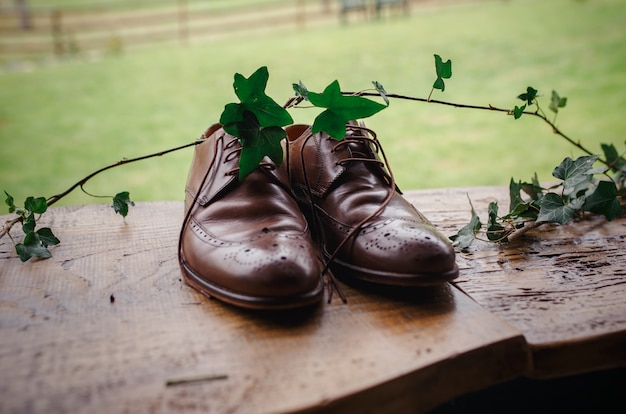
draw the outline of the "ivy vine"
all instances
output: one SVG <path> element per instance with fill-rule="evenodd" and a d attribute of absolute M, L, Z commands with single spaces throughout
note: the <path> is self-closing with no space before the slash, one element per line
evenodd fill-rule
<path fill-rule="evenodd" d="M 295 95 L 282 106 L 264 92 L 270 76 L 265 65 L 246 77 L 238 73 L 234 75 L 233 89 L 240 102 L 226 104 L 219 120 L 225 131 L 239 139 L 242 146 L 239 175 L 241 181 L 255 169 L 266 156 L 279 165 L 283 160 L 282 140 L 287 136 L 284 127 L 294 123 L 288 109 L 297 108 L 304 102 L 321 111 L 312 122 L 312 133 L 323 131 L 336 140 L 342 140 L 346 133 L 346 123 L 351 120 L 367 118 L 390 106 L 390 99 L 399 99 L 471 109 L 500 112 L 518 119 L 524 115 L 537 117 L 550 126 L 553 132 L 587 154 L 576 159 L 566 158 L 551 173 L 559 183 L 547 188 L 541 186 L 536 175 L 528 182 L 511 179 L 509 185 L 510 201 L 507 213 L 500 216 L 498 203 L 493 202 L 488 205 L 487 222 L 484 226 L 470 201 L 471 221 L 450 238 L 458 249 L 466 249 L 477 239 L 500 243 L 509 241 L 521 234 L 544 223 L 567 223 L 586 214 L 598 214 L 610 221 L 622 215 L 624 196 L 626 192 L 626 157 L 612 144 L 602 144 L 602 156 L 593 153 L 561 131 L 555 124 L 559 110 L 566 107 L 567 99 L 553 90 L 548 107 L 555 116 L 550 120 L 540 106 L 538 90 L 530 86 L 516 97 L 524 103 L 509 108 L 454 103 L 432 99 L 434 90 L 445 91 L 446 81 L 452 77 L 452 61 L 435 54 L 435 79 L 427 99 L 388 93 L 380 82 L 372 80 L 373 88 L 356 92 L 343 92 L 338 81 L 333 81 L 321 92 L 309 91 L 302 81 L 291 84 Z M 83 187 L 94 176 L 114 167 L 162 155 L 199 144 L 202 139 L 175 148 L 131 159 L 125 159 L 97 170 L 79 181 L 62 193 L 49 197 L 27 197 L 22 207 L 15 206 L 14 198 L 5 191 L 9 212 L 17 216 L 6 222 L 0 233 L 0 238 L 9 235 L 22 262 L 34 257 L 46 259 L 53 256 L 48 248 L 60 242 L 49 227 L 37 228 L 37 222 L 50 206 L 77 188 L 90 195 Z M 124 218 L 134 204 L 126 190 L 111 197 L 113 210 Z M 18 242 L 9 234 L 12 227 L 18 223 L 22 224 L 23 240 Z M 382 99 L 383 104 L 367 98 L 374 97 Z"/>

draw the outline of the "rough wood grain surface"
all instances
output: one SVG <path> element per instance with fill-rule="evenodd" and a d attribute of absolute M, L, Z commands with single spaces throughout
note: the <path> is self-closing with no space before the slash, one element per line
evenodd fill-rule
<path fill-rule="evenodd" d="M 182 283 L 176 256 L 176 245 L 182 214 L 182 202 L 139 203 L 124 221 L 105 205 L 50 208 L 40 224 L 52 227 L 62 243 L 52 248 L 52 259 L 20 263 L 7 237 L 1 241 L 0 252 L 0 413 L 160 413 L 229 412 L 237 413 L 312 412 L 422 412 L 460 394 L 521 375 L 528 367 L 526 343 L 520 331 L 486 310 L 453 286 L 414 290 L 394 290 L 344 286 L 348 304 L 337 301 L 301 312 L 275 313 L 243 311 L 203 297 Z M 465 280 L 470 278 L 470 258 L 462 258 Z"/>
<path fill-rule="evenodd" d="M 457 261 L 461 269 L 461 275 L 455 284 L 485 308 L 509 322 L 523 333 L 532 351 L 532 364 L 528 374 L 537 377 L 549 377 L 600 369 L 605 367 L 626 366 L 626 217 L 622 217 L 609 223 L 602 217 L 594 217 L 566 225 L 544 225 L 526 234 L 519 240 L 508 244 L 496 245 L 485 242 L 476 242 L 464 253 L 460 253 Z M 406 196 L 449 237 L 470 220 L 471 214 L 468 195 L 483 223 L 487 223 L 487 204 L 496 200 L 503 211 L 509 208 L 508 188 L 481 187 L 477 188 L 409 191 Z"/>

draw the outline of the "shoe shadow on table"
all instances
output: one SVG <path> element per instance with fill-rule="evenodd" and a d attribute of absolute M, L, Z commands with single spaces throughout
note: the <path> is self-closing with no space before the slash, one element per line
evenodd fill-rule
<path fill-rule="evenodd" d="M 360 280 L 337 277 L 342 283 L 341 287 L 346 291 L 347 301 L 349 306 L 351 300 L 360 302 L 365 301 L 382 304 L 386 304 L 393 303 L 397 306 L 410 306 L 422 308 L 429 308 L 434 311 L 443 312 L 448 312 L 454 310 L 455 303 L 451 285 L 448 283 L 416 287 L 412 286 L 401 286 L 383 285 Z"/>
<path fill-rule="evenodd" d="M 279 330 L 321 324 L 324 315 L 332 314 L 333 317 L 346 318 L 365 317 L 369 314 L 386 313 L 397 313 L 398 317 L 405 317 L 411 319 L 418 315 L 436 315 L 454 312 L 456 305 L 452 289 L 449 283 L 421 287 L 387 286 L 354 280 L 346 280 L 340 279 L 339 286 L 346 298 L 345 304 L 335 290 L 332 296 L 331 302 L 328 304 L 329 294 L 327 288 L 322 302 L 302 308 L 275 310 L 263 310 L 242 308 L 214 299 L 209 300 L 214 306 L 218 306 L 221 310 L 258 326 Z"/>

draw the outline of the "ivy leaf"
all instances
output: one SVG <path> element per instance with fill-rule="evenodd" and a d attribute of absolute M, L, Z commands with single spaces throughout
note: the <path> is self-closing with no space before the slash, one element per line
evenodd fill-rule
<path fill-rule="evenodd" d="M 28 260 L 33 256 L 29 251 L 26 246 L 22 243 L 19 243 L 15 245 L 15 249 L 18 256 L 22 262 L 26 262 Z"/>
<path fill-rule="evenodd" d="M 501 225 L 498 221 L 498 206 L 497 202 L 490 202 L 488 208 L 488 221 L 487 236 L 490 241 L 506 241 L 506 237 L 507 233 L 504 226 Z"/>
<path fill-rule="evenodd" d="M 267 82 L 269 78 L 269 74 L 267 67 L 263 66 L 258 69 L 248 78 L 239 73 L 235 73 L 233 86 L 235 93 L 242 103 L 245 102 L 252 101 L 256 98 L 265 94 L 264 91 L 267 85 Z"/>
<path fill-rule="evenodd" d="M 346 119 L 334 112 L 326 110 L 318 115 L 315 119 L 312 128 L 312 133 L 317 133 L 324 130 L 329 136 L 337 140 L 342 140 L 346 133 Z"/>
<path fill-rule="evenodd" d="M 6 196 L 5 203 L 7 205 L 9 209 L 9 213 L 13 213 L 16 211 L 16 207 L 14 203 L 14 198 L 9 194 L 5 191 L 4 192 Z"/>
<path fill-rule="evenodd" d="M 528 85 L 526 93 L 519 94 L 517 98 L 523 101 L 526 101 L 528 106 L 532 105 L 534 100 L 536 99 L 538 91 L 532 87 Z"/>
<path fill-rule="evenodd" d="M 599 157 L 596 154 L 591 156 L 582 156 L 573 161 L 569 156 L 563 160 L 560 165 L 553 170 L 552 175 L 556 178 L 563 180 L 564 195 L 576 195 L 582 191 L 586 191 L 593 180 L 593 174 L 602 172 L 602 169 L 593 169 L 593 165 Z"/>
<path fill-rule="evenodd" d="M 451 67 L 452 63 L 449 59 L 445 63 L 439 55 L 435 54 L 435 65 L 437 78 L 433 84 L 433 88 L 441 90 L 442 92 L 445 91 L 445 83 L 443 79 L 449 79 L 452 75 L 452 71 Z"/>
<path fill-rule="evenodd" d="M 239 165 L 239 179 L 242 180 L 257 167 L 259 162 L 267 155 L 279 165 L 282 161 L 282 147 L 276 137 L 280 135 L 282 140 L 286 135 L 282 127 L 293 123 L 293 119 L 287 110 L 266 95 L 265 90 L 269 77 L 268 68 L 264 66 L 256 70 L 248 79 L 238 73 L 234 75 L 234 82 L 233 86 L 240 103 L 233 103 L 226 105 L 220 117 L 220 122 L 226 132 L 238 138 L 242 145 L 242 150 Z M 306 89 L 301 82 L 302 88 L 298 90 L 303 94 Z"/>
<path fill-rule="evenodd" d="M 611 167 L 612 171 L 618 171 L 626 168 L 626 161 L 618 152 L 616 148 L 613 144 L 601 144 L 604 155 L 607 162 Z"/>
<path fill-rule="evenodd" d="M 539 214 L 537 218 L 537 222 L 555 222 L 560 224 L 564 224 L 572 220 L 579 209 L 581 209 L 584 202 L 584 197 L 575 199 L 570 203 L 566 204 L 562 198 L 562 197 L 554 193 L 548 193 L 542 198 L 540 206 L 541 206 Z"/>
<path fill-rule="evenodd" d="M 26 199 L 24 205 L 25 209 L 33 213 L 38 214 L 44 214 L 47 209 L 47 203 L 45 198 L 41 197 L 35 198 L 31 196 Z"/>
<path fill-rule="evenodd" d="M 301 80 L 300 80 L 298 84 L 292 84 L 292 86 L 296 96 L 302 97 L 304 100 L 308 100 L 308 89 Z"/>
<path fill-rule="evenodd" d="M 527 195 L 531 197 L 532 200 L 539 200 L 541 197 L 544 190 L 541 186 L 536 172 L 532 178 L 532 181 L 529 183 L 522 183 L 522 189 Z"/>
<path fill-rule="evenodd" d="M 529 202 L 522 202 L 516 205 L 503 219 L 511 219 L 516 220 L 521 218 L 532 219 L 537 219 L 539 209 L 535 201 Z"/>
<path fill-rule="evenodd" d="M 514 119 L 518 119 L 523 115 L 525 108 L 526 110 L 526 106 L 525 104 L 520 107 L 516 106 L 515 106 L 513 110 Z"/>
<path fill-rule="evenodd" d="M 509 186 L 509 196 L 510 200 L 509 209 L 509 213 L 501 218 L 505 220 L 509 219 L 528 218 L 536 218 L 538 209 L 535 205 L 537 198 L 537 194 L 532 195 L 530 194 L 532 201 L 525 201 L 521 195 L 522 190 L 528 194 L 529 189 L 534 189 L 534 184 L 525 183 L 520 181 L 516 182 L 511 178 Z"/>
<path fill-rule="evenodd" d="M 346 96 L 341 93 L 339 82 L 336 80 L 329 84 L 321 94 L 313 92 L 308 93 L 309 101 L 314 105 L 321 108 L 326 108 L 326 110 L 316 117 L 312 126 L 312 134 L 324 131 L 337 140 L 342 140 L 346 133 L 346 123 L 351 120 L 369 117 L 387 107 L 386 106 L 363 97 L 357 96 Z"/>
<path fill-rule="evenodd" d="M 127 216 L 129 210 L 129 206 L 134 206 L 134 202 L 131 201 L 129 197 L 129 192 L 121 192 L 117 194 L 113 197 L 113 202 L 112 206 L 116 214 L 120 214 L 123 218 Z"/>
<path fill-rule="evenodd" d="M 592 213 L 604 215 L 608 221 L 611 221 L 623 213 L 617 194 L 617 189 L 615 185 L 612 181 L 600 181 L 594 192 L 590 195 L 586 197 L 583 209 Z"/>
<path fill-rule="evenodd" d="M 257 168 L 259 164 L 266 155 L 278 165 L 282 162 L 283 156 L 283 151 L 281 141 L 286 137 L 286 132 L 283 128 L 276 126 L 262 128 L 261 127 L 241 129 L 242 147 L 241 157 L 239 163 L 239 179 L 242 180 L 249 174 Z"/>
<path fill-rule="evenodd" d="M 234 125 L 240 122 L 244 122 L 244 107 L 240 104 L 234 103 L 230 103 L 225 106 L 220 118 L 219 122 L 223 125 L 226 132 L 234 136 L 238 136 L 230 130 Z"/>
<path fill-rule="evenodd" d="M 23 216 L 22 231 L 26 234 L 33 232 L 36 226 L 36 222 L 34 214 L 32 212 L 27 215 Z"/>
<path fill-rule="evenodd" d="M 471 213 L 471 217 L 470 222 L 463 227 L 454 235 L 449 238 L 452 240 L 454 246 L 462 250 L 467 249 L 476 238 L 476 233 L 481 229 L 482 225 L 480 219 L 476 213 L 471 201 L 470 199 Z"/>
<path fill-rule="evenodd" d="M 235 74 L 233 87 L 237 96 L 241 102 L 241 113 L 249 111 L 255 115 L 261 127 L 276 126 L 285 126 L 294 122 L 289 112 L 271 98 L 265 94 L 265 90 L 269 76 L 267 67 L 264 66 L 256 70 L 248 79 L 239 73 Z"/>
<path fill-rule="evenodd" d="M 56 245 L 60 243 L 60 240 L 55 236 L 50 228 L 46 227 L 40 229 L 36 232 L 42 244 L 47 247 L 48 246 Z"/>
<path fill-rule="evenodd" d="M 52 255 L 45 245 L 43 245 L 40 238 L 38 234 L 34 232 L 29 232 L 25 237 L 23 243 L 20 243 L 15 246 L 17 253 L 23 263 L 28 260 L 32 257 L 49 258 L 53 256 Z"/>
<path fill-rule="evenodd" d="M 509 208 L 509 213 L 513 211 L 517 205 L 525 203 L 521 196 L 521 192 L 523 187 L 523 185 L 521 181 L 516 182 L 512 177 L 509 184 L 509 197 L 510 201 Z"/>
<path fill-rule="evenodd" d="M 561 108 L 565 107 L 567 103 L 567 98 L 565 97 L 560 97 L 556 91 L 552 89 L 551 102 L 549 106 L 549 109 L 555 113 L 558 113 L 558 109 Z"/>
<path fill-rule="evenodd" d="M 388 107 L 390 104 L 387 91 L 384 88 L 382 84 L 377 81 L 372 81 L 372 83 L 377 91 L 381 96 L 385 102 Z"/>

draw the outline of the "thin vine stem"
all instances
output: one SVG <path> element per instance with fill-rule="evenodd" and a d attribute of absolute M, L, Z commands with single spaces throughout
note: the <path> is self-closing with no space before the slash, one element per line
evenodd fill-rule
<path fill-rule="evenodd" d="M 0 231 L 0 239 L 4 237 L 6 235 L 8 235 L 15 245 L 15 243 L 9 232 L 14 225 L 23 221 L 22 217 L 20 216 L 11 220 L 7 220 Z"/>
<path fill-rule="evenodd" d="M 90 180 L 96 176 L 110 169 L 127 164 L 136 162 L 147 159 L 161 156 L 186 148 L 194 146 L 202 142 L 202 140 L 197 140 L 190 143 L 154 153 L 129 159 L 123 159 L 114 163 L 101 168 L 91 173 L 75 183 L 63 192 L 53 195 L 46 200 L 48 206 L 51 206 L 72 192 L 79 187 L 87 194 L 90 194 L 82 188 Z M 399 94 L 386 94 L 386 97 L 395 99 L 404 100 L 449 106 L 457 108 L 483 110 L 499 112 L 511 115 L 513 110 L 491 106 L 464 104 L 432 99 L 430 94 L 428 98 L 415 97 Z M 534 116 L 539 118 L 549 125 L 555 133 L 580 150 L 589 155 L 595 155 L 580 143 L 573 140 L 556 126 L 554 122 L 549 120 L 537 104 L 537 111 L 523 111 L 524 114 Z M 12 227 L 23 220 L 19 217 L 15 219 L 7 221 L 0 231 L 0 238 L 9 233 Z M 292 108 L 298 106 L 304 99 L 300 96 L 290 98 L 285 104 L 283 108 Z M 360 91 L 362 92 L 341 92 L 345 95 L 354 95 L 376 97 L 382 96 L 377 92 Z M 597 159 L 611 169 L 613 166 L 605 160 Z"/>
<path fill-rule="evenodd" d="M 490 105 L 486 106 L 482 105 L 478 105 L 462 104 L 432 99 L 420 98 L 397 94 L 385 94 L 389 98 L 421 102 L 425 103 L 436 104 L 458 108 L 483 110 L 499 112 L 511 115 L 513 110 L 500 108 Z M 531 115 L 539 118 L 549 125 L 552 129 L 554 133 L 558 135 L 574 146 L 588 155 L 596 155 L 578 142 L 576 142 L 558 128 L 555 123 L 549 120 L 541 110 L 542 114 L 537 111 L 524 111 L 523 114 Z M 381 95 L 377 92 L 363 92 L 360 96 L 368 96 L 377 97 Z M 609 163 L 601 158 L 597 160 L 605 165 L 610 167 Z M 353 92 L 341 92 L 347 95 L 354 94 Z"/>
<path fill-rule="evenodd" d="M 47 199 L 47 205 L 50 206 L 69 194 L 77 188 L 82 187 L 91 179 L 99 174 L 115 167 L 151 158 L 162 156 L 167 154 L 173 152 L 196 145 L 202 142 L 202 140 L 197 140 L 193 142 L 169 149 L 146 155 L 128 159 L 125 158 L 112 164 L 108 165 L 93 172 L 80 180 L 61 193 L 52 196 Z"/>
<path fill-rule="evenodd" d="M 112 196 L 99 195 L 93 194 L 87 191 L 84 187 L 84 185 L 80 185 L 80 188 L 82 192 L 89 196 L 93 198 L 112 198 Z"/>
<path fill-rule="evenodd" d="M 543 221 L 539 221 L 534 220 L 530 221 L 526 221 L 523 227 L 514 231 L 508 238 L 509 242 L 512 242 L 519 239 L 522 235 L 547 223 L 547 222 Z"/>
<path fill-rule="evenodd" d="M 77 188 L 80 187 L 82 191 L 91 196 L 98 197 L 87 192 L 83 187 L 89 180 L 102 173 L 112 168 L 139 161 L 160 156 L 186 148 L 197 145 L 203 141 L 201 140 L 196 140 L 196 141 L 172 148 L 154 153 L 129 159 L 124 159 L 99 169 L 91 173 L 75 183 L 66 190 L 50 197 L 46 201 L 47 205 L 50 206 L 69 194 Z M 13 226 L 23 221 L 22 217 L 18 217 L 14 219 L 9 220 L 5 223 L 0 231 L 0 239 L 7 235 L 11 237 L 9 233 Z"/>

